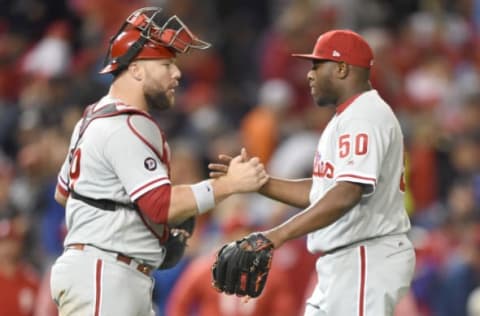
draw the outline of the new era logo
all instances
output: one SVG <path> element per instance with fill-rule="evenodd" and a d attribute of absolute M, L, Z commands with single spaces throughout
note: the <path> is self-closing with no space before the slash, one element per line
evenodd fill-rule
<path fill-rule="evenodd" d="M 335 57 L 339 57 L 342 55 L 336 50 L 335 50 L 332 52 L 332 56 Z"/>

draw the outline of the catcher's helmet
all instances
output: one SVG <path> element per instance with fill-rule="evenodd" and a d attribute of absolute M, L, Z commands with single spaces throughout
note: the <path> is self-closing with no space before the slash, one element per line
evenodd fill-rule
<path fill-rule="evenodd" d="M 147 7 L 136 10 L 128 17 L 119 30 L 116 35 L 111 38 L 109 50 L 106 56 L 104 66 L 100 73 L 108 73 L 117 72 L 127 67 L 130 62 L 135 59 L 146 59 L 169 58 L 175 57 L 176 53 L 184 53 L 188 52 L 190 48 L 201 49 L 209 48 L 210 44 L 197 38 L 179 18 L 175 15 L 168 18 L 163 13 L 161 8 L 155 7 Z"/>

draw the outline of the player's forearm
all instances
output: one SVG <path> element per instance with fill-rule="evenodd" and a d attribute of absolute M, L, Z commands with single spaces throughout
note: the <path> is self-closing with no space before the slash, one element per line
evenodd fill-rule
<path fill-rule="evenodd" d="M 178 220 L 183 220 L 197 213 L 204 213 L 215 207 L 215 205 L 233 193 L 255 192 L 268 181 L 268 176 L 265 171 L 263 165 L 259 162 L 258 158 L 254 158 L 244 161 L 240 155 L 232 159 L 226 173 L 218 178 L 206 180 L 192 185 L 177 185 L 172 188 L 171 199 L 169 210 L 168 221 L 178 222 Z"/>
<path fill-rule="evenodd" d="M 280 225 L 266 232 L 265 235 L 274 243 L 275 247 L 279 247 L 285 242 L 305 235 L 314 231 L 325 227 L 331 224 L 340 218 L 360 201 L 362 194 L 362 188 L 360 185 L 346 182 L 339 183 L 315 204 L 294 216 Z"/>
<path fill-rule="evenodd" d="M 57 202 L 62 206 L 65 207 L 66 203 L 68 197 L 63 195 L 57 188 L 55 191 L 54 197 Z"/>
<path fill-rule="evenodd" d="M 186 219 L 197 214 L 197 206 L 195 198 L 190 185 L 174 185 L 171 192 L 170 203 L 168 214 L 168 223 L 177 223 L 181 222 Z"/>
<path fill-rule="evenodd" d="M 268 181 L 259 191 L 259 193 L 265 196 L 283 203 L 294 206 L 298 208 L 306 208 L 310 203 L 309 199 L 309 195 L 312 183 L 312 179 L 304 179 L 292 180 L 269 177 L 271 178 Z"/>
<path fill-rule="evenodd" d="M 170 205 L 168 215 L 168 223 L 177 223 L 182 221 L 191 216 L 198 214 L 199 210 L 198 200 L 195 196 L 191 185 L 177 185 L 172 187 Z M 233 193 L 236 189 L 226 178 L 222 178 L 209 180 L 213 191 L 212 193 L 214 198 L 214 204 L 217 204 Z"/>

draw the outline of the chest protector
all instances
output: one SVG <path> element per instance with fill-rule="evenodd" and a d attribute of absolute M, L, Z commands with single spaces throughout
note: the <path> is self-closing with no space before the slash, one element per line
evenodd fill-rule
<path fill-rule="evenodd" d="M 78 146 L 79 143 L 90 123 L 97 119 L 102 118 L 111 117 L 119 115 L 125 115 L 136 114 L 149 117 L 146 113 L 119 103 L 110 103 L 103 106 L 96 110 L 96 104 L 92 104 L 86 108 L 82 116 L 82 121 L 79 129 L 79 133 L 74 145 L 69 154 L 69 164 L 73 159 L 73 154 Z M 69 183 L 71 178 L 67 178 L 67 187 L 69 188 L 72 198 L 80 200 L 87 204 L 100 209 L 108 211 L 113 211 L 119 207 L 125 207 L 133 209 L 136 209 L 136 205 L 132 203 L 127 204 L 107 199 L 95 199 L 84 196 L 70 189 Z"/>

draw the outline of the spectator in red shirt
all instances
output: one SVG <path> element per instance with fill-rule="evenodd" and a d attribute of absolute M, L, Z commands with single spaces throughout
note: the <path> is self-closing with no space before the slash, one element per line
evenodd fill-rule
<path fill-rule="evenodd" d="M 23 262 L 21 258 L 23 241 L 26 225 L 22 217 L 13 212 L 2 212 L 0 215 L 0 316 L 32 316 L 38 291 L 39 282 L 37 275 L 31 267 Z"/>
<path fill-rule="evenodd" d="M 167 316 L 221 316 L 225 315 L 234 316 L 263 316 L 267 315 L 284 316 L 293 316 L 297 315 L 294 295 L 288 282 L 288 277 L 281 267 L 273 260 L 268 281 L 262 295 L 258 298 L 247 300 L 234 296 L 228 296 L 217 292 L 211 285 L 211 267 L 215 258 L 213 252 L 193 260 L 179 278 L 171 294 L 167 310 Z M 248 233 L 251 228 L 246 213 L 236 210 L 232 215 L 222 221 L 221 226 L 226 241 L 234 240 Z"/>

